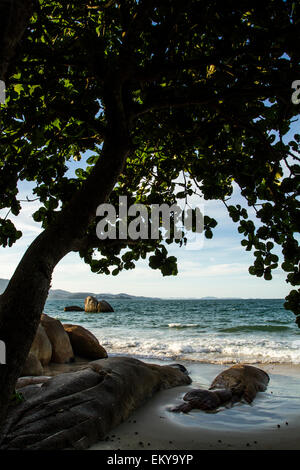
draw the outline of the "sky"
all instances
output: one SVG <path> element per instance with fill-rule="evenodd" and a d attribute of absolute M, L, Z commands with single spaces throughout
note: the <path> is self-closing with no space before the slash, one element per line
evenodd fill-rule
<path fill-rule="evenodd" d="M 164 276 L 157 270 L 152 270 L 144 260 L 139 261 L 135 269 L 122 272 L 117 276 L 100 275 L 91 272 L 89 266 L 84 263 L 76 253 L 69 254 L 58 264 L 53 274 L 52 288 L 68 290 L 72 292 L 83 291 L 98 293 L 126 293 L 135 295 L 152 296 L 164 298 L 200 298 L 205 296 L 224 297 L 265 298 L 283 298 L 289 293 L 290 287 L 285 281 L 285 273 L 280 269 L 275 270 L 272 282 L 252 276 L 248 272 L 248 268 L 253 262 L 254 258 L 252 252 L 246 252 L 240 243 L 243 237 L 237 230 L 237 225 L 231 221 L 222 203 L 217 201 L 204 201 L 203 209 L 205 214 L 215 218 L 218 222 L 218 226 L 214 230 L 214 235 L 212 239 L 201 238 L 200 249 L 195 245 L 185 248 L 170 245 L 169 254 L 177 257 L 179 272 L 177 276 Z M 23 237 L 10 248 L 0 248 L 0 278 L 10 278 L 27 248 L 34 239 L 41 232 L 40 224 L 33 221 L 32 214 L 39 206 L 39 202 L 22 203 L 23 209 L 18 217 L 11 217 L 18 229 L 23 232 Z M 24 182 L 19 186 L 20 199 L 31 198 L 32 184 Z M 235 190 L 231 203 L 241 202 L 240 197 Z"/>
<path fill-rule="evenodd" d="M 197 245 L 180 248 L 176 245 L 169 245 L 169 254 L 178 257 L 178 276 L 162 276 L 160 271 L 151 269 L 146 260 L 139 261 L 134 270 L 124 271 L 117 276 L 92 273 L 90 269 L 76 253 L 70 253 L 55 268 L 52 280 L 52 288 L 67 290 L 72 292 L 85 291 L 97 293 L 125 293 L 145 296 L 167 298 L 199 298 L 207 296 L 220 297 L 264 298 L 284 298 L 293 287 L 285 282 L 286 274 L 280 267 L 272 271 L 273 279 L 268 281 L 249 274 L 248 269 L 254 260 L 253 252 L 247 252 L 240 243 L 244 236 L 237 232 L 237 225 L 230 219 L 221 201 L 194 201 L 194 205 L 199 203 L 203 212 L 218 221 L 218 225 L 213 231 L 214 235 L 212 239 L 202 238 L 199 249 L 195 249 Z M 9 279 L 12 275 L 23 255 L 30 244 L 41 231 L 40 224 L 33 221 L 32 214 L 39 208 L 39 201 L 22 203 L 22 211 L 18 217 L 9 216 L 19 230 L 23 231 L 23 237 L 16 242 L 11 248 L 0 248 L 0 278 Z M 19 184 L 19 199 L 33 198 L 32 193 L 33 183 L 23 182 Z M 284 139 L 289 141 L 293 134 L 300 131 L 300 116 Z M 229 204 L 235 204 L 240 203 L 243 207 L 245 203 L 235 189 Z M 80 162 L 72 163 L 68 174 L 73 176 L 76 167 L 85 165 L 86 158 Z M 0 217 L 4 217 L 8 211 L 1 210 Z M 275 253 L 280 256 L 280 250 L 276 249 Z"/>

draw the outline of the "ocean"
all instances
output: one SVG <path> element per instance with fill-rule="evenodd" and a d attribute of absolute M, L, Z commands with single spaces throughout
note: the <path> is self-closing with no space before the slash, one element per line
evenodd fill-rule
<path fill-rule="evenodd" d="M 212 430 L 243 434 L 252 430 L 255 434 L 254 440 L 258 439 L 257 432 L 274 430 L 293 429 L 299 420 L 300 410 L 300 331 L 295 322 L 294 314 L 284 309 L 282 300 L 249 299 L 185 300 L 143 300 L 115 299 L 109 301 L 115 311 L 110 313 L 88 314 L 84 312 L 64 312 L 64 307 L 68 305 L 84 306 L 84 299 L 79 300 L 48 300 L 44 312 L 66 323 L 79 324 L 91 331 L 105 348 L 110 356 L 131 356 L 145 361 L 159 364 L 178 363 L 185 365 L 192 380 L 191 388 L 209 388 L 211 382 L 218 373 L 236 363 L 260 364 L 270 377 L 270 382 L 266 392 L 258 393 L 253 406 L 243 403 L 236 403 L 233 408 L 221 407 L 216 412 L 204 413 L 199 410 L 186 414 L 168 412 L 169 408 L 179 404 L 188 388 L 180 387 L 170 391 L 171 395 L 161 395 L 161 404 L 150 410 L 176 426 L 192 427 L 198 429 Z"/>
<path fill-rule="evenodd" d="M 109 301 L 115 311 L 110 313 L 87 314 L 83 312 L 64 312 L 64 307 L 68 305 L 84 306 L 84 300 L 47 300 L 44 312 L 58 319 L 64 323 L 72 323 L 81 325 L 91 331 L 110 355 L 132 356 L 141 359 L 164 361 L 186 361 L 195 363 L 232 364 L 241 362 L 267 364 L 277 363 L 286 364 L 300 364 L 300 330 L 295 323 L 295 317 L 293 313 L 284 309 L 283 305 L 284 301 L 279 299 L 236 299 L 182 300 L 178 299 L 144 300 L 115 299 Z"/>

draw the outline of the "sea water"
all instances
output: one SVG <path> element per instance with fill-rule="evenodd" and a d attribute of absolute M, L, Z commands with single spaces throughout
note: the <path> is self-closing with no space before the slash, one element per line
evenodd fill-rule
<path fill-rule="evenodd" d="M 64 307 L 68 305 L 84 306 L 84 298 L 74 300 L 47 300 L 44 312 L 66 323 L 78 324 L 90 330 L 98 339 L 110 355 L 127 355 L 142 359 L 153 359 L 165 361 L 188 361 L 219 364 L 232 364 L 241 362 L 252 363 L 279 363 L 300 364 L 300 331 L 295 322 L 295 317 L 293 313 L 284 309 L 284 301 L 279 299 L 253 299 L 179 300 L 175 299 L 149 300 L 113 299 L 109 301 L 115 312 L 89 314 L 82 312 L 64 312 Z"/>
<path fill-rule="evenodd" d="M 91 331 L 106 349 L 109 356 L 118 355 L 135 357 L 150 362 L 161 364 L 173 362 L 180 362 L 185 365 L 192 380 L 190 387 L 207 389 L 215 376 L 230 365 L 241 362 L 251 364 L 259 364 L 270 375 L 270 382 L 266 392 L 257 394 L 254 407 L 243 403 L 236 403 L 233 408 L 220 407 L 217 413 L 204 413 L 198 410 L 187 415 L 180 413 L 169 413 L 168 408 L 180 404 L 186 389 L 173 391 L 174 400 L 162 404 L 158 414 L 180 426 L 198 426 L 207 429 L 226 430 L 232 432 L 246 430 L 265 430 L 286 428 L 288 421 L 290 429 L 294 422 L 298 422 L 300 414 L 300 331 L 295 322 L 294 314 L 284 309 L 284 300 L 256 299 L 178 300 L 140 300 L 120 299 L 108 300 L 115 311 L 107 313 L 64 312 L 64 307 L 68 305 L 84 306 L 84 299 L 74 300 L 48 300 L 44 312 L 66 323 L 79 324 Z"/>

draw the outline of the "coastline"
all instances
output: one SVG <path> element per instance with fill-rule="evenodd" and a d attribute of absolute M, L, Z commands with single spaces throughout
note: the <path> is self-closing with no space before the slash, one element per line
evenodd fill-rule
<path fill-rule="evenodd" d="M 245 403 L 239 403 L 228 409 L 224 408 L 217 413 L 205 413 L 199 410 L 194 410 L 188 414 L 170 412 L 169 408 L 180 402 L 183 395 L 190 389 L 205 386 L 208 378 L 228 366 L 212 364 L 187 364 L 181 361 L 190 370 L 192 380 L 196 366 L 202 376 L 188 386 L 182 386 L 159 392 L 131 415 L 130 418 L 114 429 L 105 439 L 92 446 L 89 450 L 231 450 L 300 450 L 300 365 L 284 364 L 255 364 L 270 374 L 270 381 L 267 391 L 259 393 L 251 406 Z"/>

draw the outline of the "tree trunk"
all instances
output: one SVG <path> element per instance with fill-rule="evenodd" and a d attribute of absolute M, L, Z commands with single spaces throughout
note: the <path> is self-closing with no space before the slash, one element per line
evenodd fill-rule
<path fill-rule="evenodd" d="M 76 242 L 83 237 L 88 226 L 95 216 L 97 206 L 106 200 L 116 183 L 125 163 L 130 146 L 127 129 L 124 125 L 123 114 L 119 106 L 121 101 L 115 100 L 116 117 L 112 121 L 111 132 L 103 146 L 102 157 L 95 166 L 93 171 L 80 191 L 76 193 L 70 202 L 60 213 L 55 222 L 47 227 L 34 241 L 28 249 L 23 257 L 0 300 L 0 339 L 6 343 L 6 365 L 0 365 L 0 425 L 5 418 L 10 397 L 14 391 L 15 383 L 21 372 L 31 346 L 49 290 L 53 271 L 57 263 L 68 253 L 72 251 Z"/>
<path fill-rule="evenodd" d="M 65 255 L 73 250 L 77 243 L 84 235 L 89 224 L 95 216 L 97 206 L 107 199 L 115 184 L 123 168 L 130 146 L 129 135 L 122 100 L 122 83 L 118 81 L 118 73 L 107 79 L 107 88 L 106 103 L 108 127 L 109 131 L 106 137 L 101 157 L 83 186 L 74 196 L 68 205 L 60 213 L 53 224 L 35 239 L 24 255 L 0 300 L 0 340 L 4 341 L 6 348 L 6 365 L 0 365 L 0 427 L 5 417 L 11 395 L 14 391 L 15 383 L 21 372 L 36 332 L 49 290 L 53 271 L 56 265 Z M 4 81 L 16 52 L 17 46 L 25 31 L 33 11 L 34 0 L 0 0 L 0 79 Z"/>

